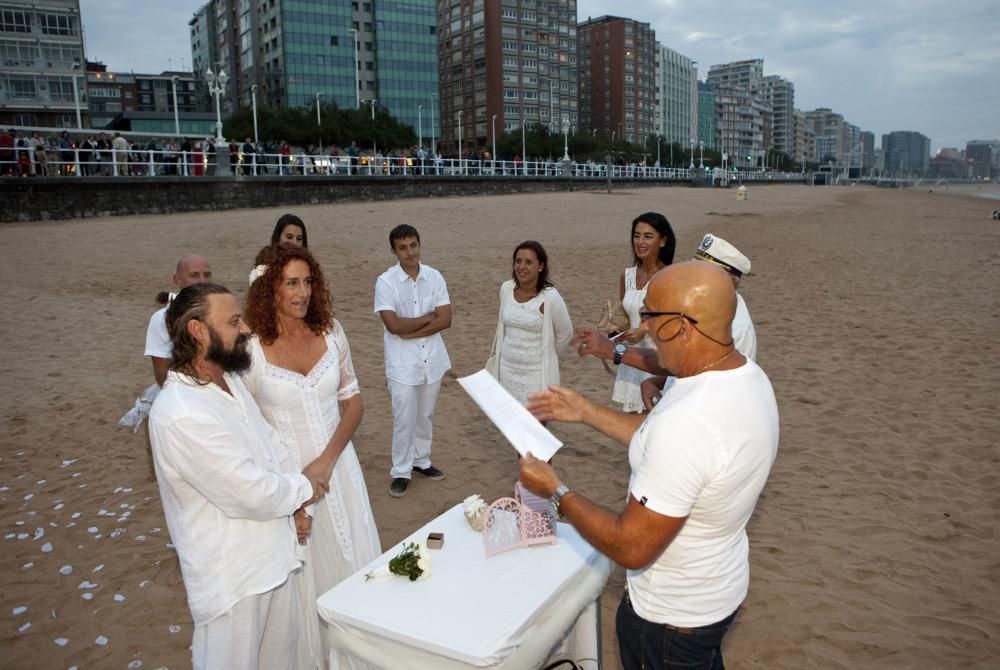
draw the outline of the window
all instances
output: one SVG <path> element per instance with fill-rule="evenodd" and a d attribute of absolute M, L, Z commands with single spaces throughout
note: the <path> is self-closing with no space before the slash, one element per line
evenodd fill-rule
<path fill-rule="evenodd" d="M 7 82 L 8 93 L 11 99 L 32 99 L 36 97 L 35 81 L 31 78 L 20 78 L 10 77 Z"/>
<path fill-rule="evenodd" d="M 74 34 L 72 17 L 61 14 L 43 14 L 38 17 L 41 25 L 41 29 L 43 33 L 51 35 L 70 35 Z"/>
<path fill-rule="evenodd" d="M 31 113 L 20 113 L 18 114 L 14 114 L 14 125 L 31 126 L 36 126 L 36 115 Z"/>
<path fill-rule="evenodd" d="M 330 39 L 330 45 L 333 46 L 338 46 L 339 44 L 339 40 L 338 36 L 331 36 Z"/>
<path fill-rule="evenodd" d="M 30 32 L 28 14 L 23 11 L 4 9 L 0 14 L 0 31 L 25 33 Z"/>

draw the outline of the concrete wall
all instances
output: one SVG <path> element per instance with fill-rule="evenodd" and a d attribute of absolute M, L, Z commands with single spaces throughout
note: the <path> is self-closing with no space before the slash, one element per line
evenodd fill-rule
<path fill-rule="evenodd" d="M 208 177 L 186 178 L 110 177 L 10 178 L 0 179 L 0 222 L 37 221 L 106 216 L 165 213 L 358 201 L 368 201 L 415 197 L 431 197 L 581 190 L 606 188 L 606 181 L 563 178 L 443 177 L 275 177 L 248 178 Z M 615 180 L 616 187 L 654 186 L 665 182 Z"/>

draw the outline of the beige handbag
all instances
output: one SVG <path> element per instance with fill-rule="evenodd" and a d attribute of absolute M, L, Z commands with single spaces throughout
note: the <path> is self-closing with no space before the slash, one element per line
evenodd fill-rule
<path fill-rule="evenodd" d="M 600 331 L 609 336 L 617 333 L 626 331 L 630 329 L 630 319 L 620 300 L 615 298 L 611 298 L 605 301 L 597 327 Z"/>

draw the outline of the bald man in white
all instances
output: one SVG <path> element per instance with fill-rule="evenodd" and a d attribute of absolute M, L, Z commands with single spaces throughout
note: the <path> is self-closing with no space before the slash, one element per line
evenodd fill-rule
<path fill-rule="evenodd" d="M 172 345 L 165 321 L 165 314 L 173 293 L 168 298 L 166 305 L 151 316 L 147 330 L 146 344 L 144 356 L 151 358 L 156 385 L 163 387 L 172 358 Z M 212 281 L 212 271 L 207 261 L 198 254 L 189 254 L 178 260 L 172 279 L 178 292 L 190 285 Z"/>

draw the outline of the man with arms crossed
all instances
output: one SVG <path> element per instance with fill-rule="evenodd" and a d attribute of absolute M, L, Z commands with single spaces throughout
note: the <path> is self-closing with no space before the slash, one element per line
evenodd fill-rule
<path fill-rule="evenodd" d="M 166 324 L 165 317 L 172 295 L 167 298 L 167 305 L 157 311 L 151 316 L 147 330 L 145 356 L 151 358 L 155 380 L 158 386 L 162 387 L 170 367 L 172 346 Z M 178 291 L 193 284 L 212 281 L 212 271 L 207 261 L 199 255 L 191 254 L 183 257 L 178 261 L 172 280 Z"/>
<path fill-rule="evenodd" d="M 663 397 L 648 416 L 629 415 L 593 404 L 572 391 L 554 385 L 530 399 L 529 408 L 539 419 L 582 422 L 629 446 L 630 477 L 628 502 L 620 514 L 601 507 L 566 487 L 549 465 L 529 455 L 522 459 L 520 481 L 535 494 L 547 496 L 588 542 L 627 569 L 627 589 L 615 617 L 621 657 L 625 670 L 683 667 L 722 670 L 721 642 L 749 588 L 748 542 L 745 530 L 778 449 L 778 414 L 772 387 L 765 373 L 735 348 L 730 329 L 737 305 L 733 284 L 723 270 L 711 264 L 693 261 L 665 267 L 651 281 L 642 313 L 642 327 L 653 340 L 661 367 L 676 372 L 664 388 Z"/>
<path fill-rule="evenodd" d="M 253 670 L 292 667 L 299 629 L 292 572 L 301 565 L 296 556 L 296 529 L 291 515 L 323 493 L 326 484 L 299 473 L 283 473 L 283 459 L 287 457 L 276 432 L 268 425 L 237 373 L 249 368 L 248 329 L 242 319 L 239 302 L 227 289 L 216 284 L 196 284 L 183 289 L 169 306 L 165 320 L 173 342 L 173 362 L 164 387 L 154 403 L 150 416 L 150 433 L 161 498 L 169 531 L 177 550 L 193 623 L 192 660 L 194 669 L 236 668 Z"/>
<path fill-rule="evenodd" d="M 420 263 L 421 248 L 419 234 L 411 225 L 403 224 L 393 229 L 389 236 L 391 249 L 399 262 L 381 275 L 376 282 L 374 311 L 379 314 L 385 327 L 384 338 L 386 375 L 392 400 L 393 422 L 393 435 L 390 495 L 400 497 L 404 496 L 413 471 L 434 480 L 444 479 L 444 473 L 431 464 L 432 422 L 442 377 L 452 366 L 440 332 L 451 326 L 451 306 L 446 284 L 439 271 Z"/>

